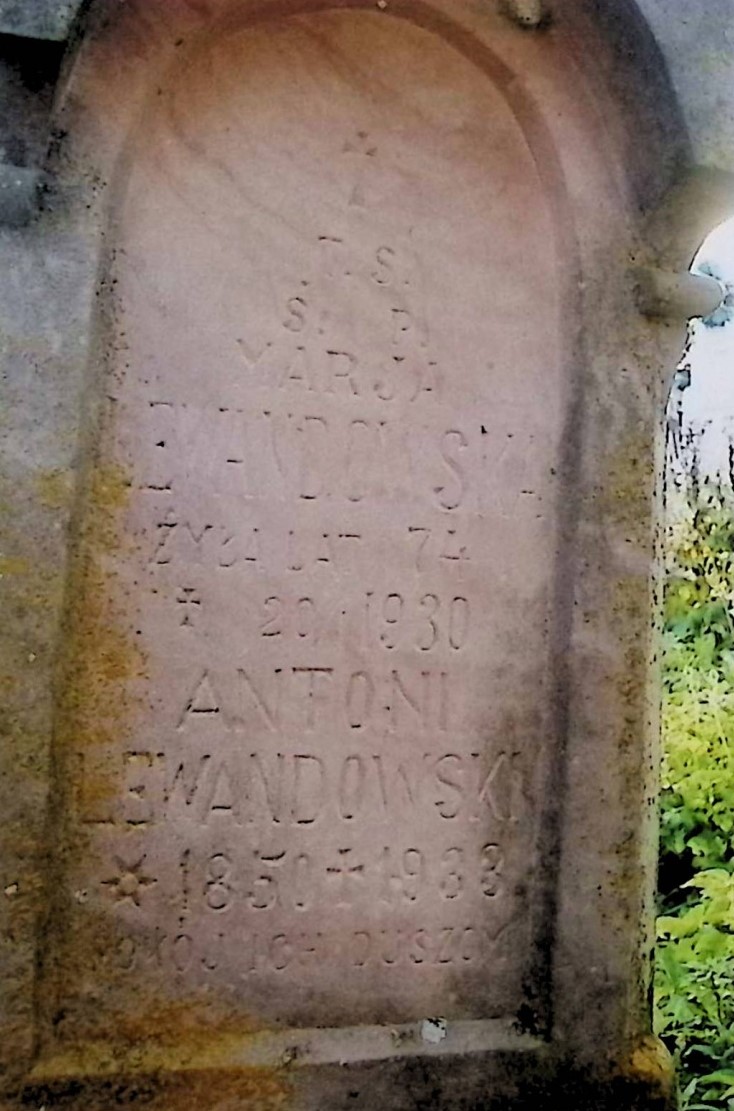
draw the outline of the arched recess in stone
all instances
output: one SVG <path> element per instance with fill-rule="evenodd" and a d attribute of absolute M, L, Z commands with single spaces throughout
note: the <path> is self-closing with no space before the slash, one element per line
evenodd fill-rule
<path fill-rule="evenodd" d="M 300 14 L 220 21 L 179 42 L 121 145 L 108 186 L 106 324 L 101 346 L 103 410 L 91 472 L 121 483 L 119 551 L 99 550 L 93 503 L 81 507 L 82 552 L 71 620 L 75 642 L 60 730 L 81 789 L 85 849 L 66 882 L 90 893 L 67 936 L 70 970 L 94 948 L 122 950 L 122 967 L 100 973 L 94 1006 L 99 1021 L 140 1002 L 140 974 L 165 997 L 172 974 L 189 1005 L 211 984 L 240 1012 L 302 1025 L 412 1020 L 442 1008 L 455 1019 L 505 1019 L 531 1006 L 523 984 L 533 978 L 538 1006 L 556 874 L 547 779 L 559 775 L 565 654 L 569 517 L 562 487 L 572 482 L 577 351 L 563 318 L 577 318 L 578 258 L 562 169 L 544 119 L 495 52 L 430 5 L 408 5 L 404 16 L 310 5 Z M 189 908 L 187 885 L 206 886 L 211 868 L 227 872 L 214 885 L 234 926 L 221 933 L 207 903 Z M 143 769 L 159 799 L 135 814 L 115 794 Z M 294 929 L 336 956 L 339 972 L 319 961 L 301 969 L 288 933 Z M 122 658 L 112 678 L 97 640 L 103 623 Z M 442 929 L 458 930 L 465 948 L 444 960 L 436 947 Z M 496 877 L 465 891 L 467 861 Z M 313 889 L 269 906 L 275 884 Z M 264 922 L 286 953 L 257 949 Z M 370 907 L 382 899 L 390 924 L 371 924 Z M 151 974 L 147 950 L 155 937 L 161 966 Z M 284 880 L 256 861 L 283 859 Z M 395 961 L 416 973 L 395 988 Z M 517 706 L 518 691 L 536 692 L 527 708 Z M 249 980 L 241 956 L 253 944 Z M 153 732 L 155 752 L 136 740 Z M 94 606 L 107 615 L 87 628 Z"/>
<path fill-rule="evenodd" d="M 572 4 L 562 34 L 533 38 L 472 4 L 280 5 L 157 6 L 144 3 L 91 30 L 58 119 L 69 131 L 63 172 L 86 180 L 92 222 L 102 237 L 97 345 L 90 380 L 86 474 L 79 491 L 78 560 L 69 594 L 69 641 L 59 718 L 54 821 L 64 867 L 54 874 L 53 937 L 43 936 L 39 999 L 50 1072 L 63 1044 L 109 1034 L 121 1064 L 129 1015 L 188 1014 L 215 998 L 221 1028 L 273 1023 L 409 1022 L 445 999 L 451 1022 L 481 1022 L 478 1052 L 504 1045 L 542 1055 L 547 1037 L 592 1055 L 601 1038 L 644 1029 L 644 962 L 634 956 L 635 985 L 628 983 L 645 880 L 633 873 L 640 847 L 641 748 L 620 743 L 619 725 L 643 727 L 643 681 L 628 686 L 628 656 L 646 632 L 630 600 L 644 599 L 655 402 L 644 365 L 634 366 L 622 397 L 613 375 L 639 329 L 618 244 L 636 244 L 641 171 L 648 197 L 665 188 L 654 167 L 655 146 L 629 166 L 630 118 L 624 105 L 604 98 L 578 43 L 600 42 Z M 288 935 L 289 914 L 306 923 L 310 908 L 261 905 L 291 859 L 304 859 L 330 933 L 320 952 L 316 926 Z M 486 861 L 487 884 L 458 894 L 455 850 Z M 397 754 L 413 742 L 428 773 L 423 812 Z M 326 618 L 316 653 L 306 653 L 318 586 Z M 343 616 L 325 577 L 337 562 L 351 602 Z M 325 525 L 310 554 L 297 546 L 323 505 Z M 381 897 L 395 921 L 375 946 L 374 911 Z M 427 926 L 412 917 L 415 888 L 425 880 Z M 236 914 L 251 923 L 239 936 L 209 925 Z M 361 528 L 388 521 L 363 559 Z M 446 960 L 436 946 L 444 928 L 461 946 Z M 359 845 L 337 837 L 365 818 Z M 366 41 L 374 42 L 369 73 L 357 66 Z M 375 814 L 392 805 L 389 841 Z M 175 1070 L 183 1052 L 174 1035 L 167 1064 Z M 201 581 L 177 581 L 175 560 Z M 394 980 L 394 942 L 407 976 Z M 289 583 L 311 562 L 303 592 Z M 467 508 L 467 544 L 454 525 Z M 622 807 L 603 805 L 625 783 Z M 300 991 L 281 988 L 290 967 Z M 638 471 L 626 471 L 633 436 Z M 592 860 L 584 845 L 611 846 Z M 267 527 L 279 535 L 258 554 Z M 252 928 L 274 910 L 275 927 Z M 517 1017 L 532 1040 L 511 1033 Z"/>

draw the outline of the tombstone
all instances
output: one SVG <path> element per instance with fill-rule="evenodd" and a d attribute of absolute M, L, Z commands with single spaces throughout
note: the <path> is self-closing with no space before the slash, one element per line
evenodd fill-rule
<path fill-rule="evenodd" d="M 130 3 L 94 5 L 61 70 L 54 105 L 21 88 L 19 118 L 49 119 L 51 155 L 6 157 L 6 222 L 2 279 L 10 390 L 6 435 L 9 736 L 4 777 L 4 1037 L 8 1098 L 30 1105 L 307 1109 L 525 1107 L 560 1099 L 577 1106 L 668 1106 L 670 1072 L 649 1032 L 648 994 L 654 850 L 655 736 L 651 567 L 657 444 L 667 384 L 690 312 L 719 292 L 675 278 L 689 243 L 672 235 L 663 200 L 688 155 L 676 104 L 651 35 L 631 4 L 624 22 L 569 0 L 545 7 L 458 1 Z M 76 12 L 69 3 L 42 10 L 36 30 L 5 23 L 5 32 L 64 40 Z"/>

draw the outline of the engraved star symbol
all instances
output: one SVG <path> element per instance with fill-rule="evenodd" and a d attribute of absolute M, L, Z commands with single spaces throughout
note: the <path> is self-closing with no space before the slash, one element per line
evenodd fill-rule
<path fill-rule="evenodd" d="M 141 905 L 140 900 L 144 890 L 158 882 L 155 878 L 143 874 L 142 870 L 147 854 L 143 854 L 134 864 L 127 864 L 118 856 L 113 857 L 116 866 L 120 873 L 112 878 L 101 881 L 102 885 L 109 888 L 114 899 L 119 903 L 129 899 L 137 908 Z"/>

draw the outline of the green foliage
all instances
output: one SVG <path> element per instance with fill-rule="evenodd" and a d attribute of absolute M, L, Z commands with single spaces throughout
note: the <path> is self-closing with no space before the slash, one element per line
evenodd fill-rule
<path fill-rule="evenodd" d="M 677 1058 L 681 1082 L 683 1108 L 693 1111 L 734 1107 L 734 500 L 730 492 L 708 484 L 694 495 L 669 531 L 666 555 L 665 598 L 662 796 L 656 1001 L 656 1028 Z"/>

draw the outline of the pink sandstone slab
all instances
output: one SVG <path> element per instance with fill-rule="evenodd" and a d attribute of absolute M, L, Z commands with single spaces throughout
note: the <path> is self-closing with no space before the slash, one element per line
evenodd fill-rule
<path fill-rule="evenodd" d="M 557 547 L 557 469 L 566 403 L 555 230 L 547 197 L 519 125 L 499 92 L 477 68 L 428 31 L 375 14 L 343 11 L 292 18 L 210 39 L 181 52 L 120 158 L 111 226 L 113 309 L 106 345 L 105 417 L 97 464 L 99 480 L 121 487 L 112 538 L 93 539 L 79 588 L 79 612 L 87 615 L 101 589 L 110 663 L 104 678 L 83 682 L 66 710 L 68 747 L 81 775 L 65 884 L 72 905 L 53 959 L 64 984 L 66 1021 L 101 1030 L 112 1014 L 134 1014 L 144 996 L 223 999 L 255 1024 L 330 1025 L 511 1016 L 520 1008 L 542 908 L 539 845 L 543 778 L 552 737 L 553 590 Z M 90 743 L 88 718 L 102 723 Z M 128 665 L 113 663 L 124 644 Z"/>

